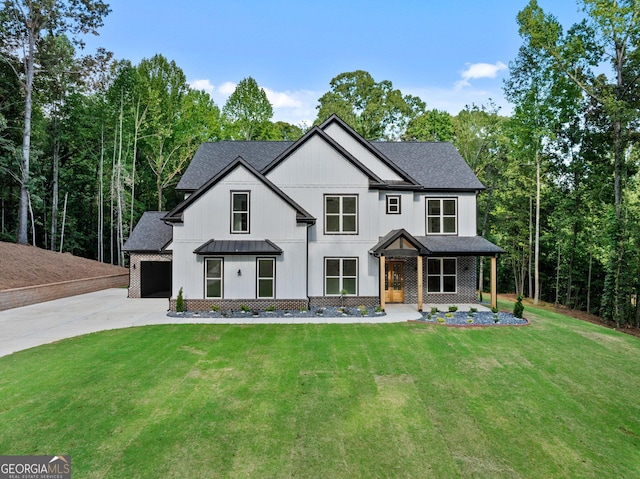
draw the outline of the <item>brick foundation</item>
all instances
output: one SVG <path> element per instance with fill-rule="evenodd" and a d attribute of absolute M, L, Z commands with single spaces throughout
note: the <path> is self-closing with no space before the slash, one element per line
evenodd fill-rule
<path fill-rule="evenodd" d="M 40 285 L 4 290 L 0 291 L 0 310 L 5 310 L 81 294 L 107 289 L 127 286 L 129 279 L 129 274 L 121 274 L 102 277 L 76 280 Z"/>
<path fill-rule="evenodd" d="M 253 310 L 265 310 L 268 308 L 273 307 L 278 310 L 293 310 L 298 311 L 302 309 L 308 309 L 309 305 L 307 299 L 253 299 L 235 300 L 191 299 L 185 299 L 185 308 L 189 311 L 210 311 L 213 304 L 218 306 L 220 310 L 240 310 L 242 306 L 246 306 Z M 176 298 L 170 299 L 170 311 L 176 311 Z"/>
<path fill-rule="evenodd" d="M 374 308 L 380 304 L 380 300 L 378 296 L 345 296 L 342 300 L 340 296 L 324 296 L 322 297 L 310 297 L 309 302 L 311 307 L 332 306 L 338 307 L 344 305 L 344 306 L 355 307 L 362 305 L 366 306 L 368 308 Z"/>

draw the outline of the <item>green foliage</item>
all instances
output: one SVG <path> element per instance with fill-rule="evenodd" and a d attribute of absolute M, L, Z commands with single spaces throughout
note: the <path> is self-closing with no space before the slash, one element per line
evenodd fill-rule
<path fill-rule="evenodd" d="M 179 291 L 178 295 L 176 299 L 176 311 L 179 312 L 184 312 L 185 310 L 185 304 L 183 296 L 183 290 L 182 286 L 179 290 Z"/>
<path fill-rule="evenodd" d="M 437 307 L 436 306 L 432 306 L 430 310 L 430 314 L 433 315 L 437 314 L 439 311 Z"/>
<path fill-rule="evenodd" d="M 328 119 L 331 115 L 336 114 L 367 140 L 396 139 L 403 134 L 409 121 L 424 111 L 425 103 L 417 97 L 402 94 L 400 90 L 394 89 L 392 83 L 387 80 L 376 82 L 368 72 L 358 70 L 353 72 L 345 72 L 332 79 L 330 83 L 331 89 L 319 99 L 318 114 L 314 124 L 318 125 Z"/>
<path fill-rule="evenodd" d="M 213 312 L 218 312 L 220 311 L 220 307 L 218 305 L 214 304 L 212 304 L 210 310 Z"/>
<path fill-rule="evenodd" d="M 241 304 L 240 306 L 240 310 L 243 312 L 247 313 L 250 312 L 250 307 L 244 304 Z"/>
<path fill-rule="evenodd" d="M 271 305 L 264 309 L 266 310 L 264 311 L 271 312 L 275 311 L 275 309 L 276 309 L 274 305 Z"/>
<path fill-rule="evenodd" d="M 517 296 L 517 301 L 514 305 L 513 311 L 513 315 L 517 318 L 522 318 L 524 309 L 524 306 L 522 302 L 523 298 L 522 294 Z"/>
<path fill-rule="evenodd" d="M 411 119 L 408 123 L 406 131 L 403 136 L 403 141 L 420 141 L 451 142 L 455 137 L 452 116 L 447 112 L 433 109 Z"/>
<path fill-rule="evenodd" d="M 264 90 L 258 86 L 257 81 L 250 76 L 241 81 L 227 100 L 222 111 L 226 127 L 228 132 L 226 136 L 233 139 L 252 140 L 260 140 L 269 139 L 273 134 L 272 130 L 273 126 L 270 121 L 273 116 L 273 108 Z"/>
<path fill-rule="evenodd" d="M 448 308 L 448 311 L 451 312 L 456 312 L 458 309 L 458 307 L 454 305 L 450 305 Z"/>

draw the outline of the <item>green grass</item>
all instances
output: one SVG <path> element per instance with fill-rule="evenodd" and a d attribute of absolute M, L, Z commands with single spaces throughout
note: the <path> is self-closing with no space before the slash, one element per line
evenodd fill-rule
<path fill-rule="evenodd" d="M 640 473 L 640 340 L 551 312 L 539 312 L 526 308 L 531 327 L 458 328 L 416 323 L 381 325 L 284 325 L 228 326 L 200 325 L 158 326 L 104 332 L 68 340 L 0 358 L 0 454 L 71 454 L 74 478 L 235 477 L 276 478 L 405 478 L 636 478 Z"/>

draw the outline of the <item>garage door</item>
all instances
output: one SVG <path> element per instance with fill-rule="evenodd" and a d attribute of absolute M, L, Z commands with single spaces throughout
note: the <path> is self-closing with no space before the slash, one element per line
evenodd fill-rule
<path fill-rule="evenodd" d="M 140 263 L 141 277 L 141 297 L 146 298 L 154 297 L 155 298 L 168 298 L 171 296 L 172 276 L 172 263 L 168 261 L 163 262 L 149 261 L 143 261 Z"/>

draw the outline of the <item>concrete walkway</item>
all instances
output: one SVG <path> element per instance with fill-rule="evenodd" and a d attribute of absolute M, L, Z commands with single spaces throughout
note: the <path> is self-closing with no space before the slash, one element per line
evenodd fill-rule
<path fill-rule="evenodd" d="M 0 312 L 0 357 L 22 350 L 72 337 L 105 330 L 157 324 L 275 324 L 334 323 L 340 324 L 353 323 L 392 323 L 421 318 L 421 314 L 415 310 L 414 305 L 388 305 L 386 316 L 332 318 L 326 317 L 292 318 L 173 318 L 166 315 L 168 304 L 168 299 L 127 299 L 127 290 L 123 288 L 105 290 L 32 305 Z"/>

